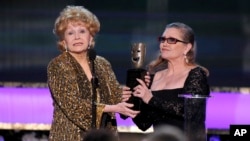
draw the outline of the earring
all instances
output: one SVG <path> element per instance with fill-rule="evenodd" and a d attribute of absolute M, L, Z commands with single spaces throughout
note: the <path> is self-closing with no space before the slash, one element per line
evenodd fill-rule
<path fill-rule="evenodd" d="M 186 63 L 187 63 L 188 65 L 189 61 L 187 57 L 186 54 L 184 54 L 184 58 Z"/>
<path fill-rule="evenodd" d="M 65 51 L 68 52 L 68 48 L 65 44 L 64 48 L 65 46 Z"/>
<path fill-rule="evenodd" d="M 87 50 L 88 49 L 92 48 L 91 47 L 91 42 L 90 44 L 89 42 Z"/>
<path fill-rule="evenodd" d="M 91 49 L 92 45 L 93 47 L 93 42 L 94 41 L 90 40 L 88 46 L 89 47 L 86 49 Z"/>

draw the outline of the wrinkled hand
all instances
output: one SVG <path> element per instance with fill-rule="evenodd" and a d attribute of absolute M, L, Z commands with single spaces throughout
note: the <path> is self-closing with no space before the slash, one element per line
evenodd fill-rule
<path fill-rule="evenodd" d="M 129 87 L 125 86 L 121 89 L 123 90 L 122 93 L 122 102 L 124 102 L 128 101 L 132 94 L 132 92 Z"/>
<path fill-rule="evenodd" d="M 119 111 L 117 111 L 121 114 L 126 115 L 124 116 L 128 116 L 132 118 L 133 118 L 137 116 L 137 113 L 138 115 L 140 111 L 136 111 L 131 109 L 134 105 L 130 103 L 122 102 L 120 103 L 118 103 L 117 106 L 119 107 Z"/>
<path fill-rule="evenodd" d="M 138 97 L 142 99 L 144 103 L 148 104 L 149 101 L 153 96 L 151 92 L 148 88 L 146 84 L 140 79 L 137 79 L 137 80 L 140 84 L 135 87 L 134 86 L 134 90 L 133 95 L 136 97 Z"/>

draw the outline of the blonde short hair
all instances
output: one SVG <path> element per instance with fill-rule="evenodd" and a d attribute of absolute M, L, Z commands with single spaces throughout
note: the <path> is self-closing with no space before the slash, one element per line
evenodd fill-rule
<path fill-rule="evenodd" d="M 55 22 L 53 31 L 54 33 L 59 39 L 57 43 L 59 50 L 64 51 L 65 51 L 65 48 L 62 42 L 64 39 L 64 33 L 69 23 L 73 23 L 72 22 L 77 24 L 81 23 L 85 23 L 84 24 L 89 31 L 91 35 L 91 36 L 95 37 L 95 35 L 99 32 L 100 28 L 100 23 L 97 17 L 91 12 L 87 9 L 82 6 L 66 6 L 60 13 L 59 17 L 57 18 Z M 95 43 L 94 40 L 93 40 L 91 44 L 91 47 L 93 47 Z"/>

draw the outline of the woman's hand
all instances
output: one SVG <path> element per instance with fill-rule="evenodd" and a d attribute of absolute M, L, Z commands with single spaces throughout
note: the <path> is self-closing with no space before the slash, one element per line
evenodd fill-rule
<path fill-rule="evenodd" d="M 131 109 L 134 105 L 130 103 L 122 102 L 120 103 L 119 103 L 115 105 L 117 108 L 116 112 L 117 112 L 126 116 L 128 116 L 132 118 L 136 117 L 137 115 L 137 113 L 138 115 L 140 111 L 136 111 Z"/>
<path fill-rule="evenodd" d="M 144 103 L 148 104 L 149 101 L 153 96 L 151 92 L 148 88 L 146 84 L 140 79 L 137 79 L 137 80 L 140 84 L 139 86 L 138 84 L 135 88 L 134 86 L 134 90 L 133 95 L 136 97 L 138 97 L 142 99 Z"/>
<path fill-rule="evenodd" d="M 132 92 L 129 87 L 125 86 L 121 89 L 123 90 L 122 93 L 122 102 L 124 102 L 128 101 L 132 94 Z"/>
<path fill-rule="evenodd" d="M 148 71 L 144 77 L 144 81 L 147 87 L 149 88 L 150 86 L 151 81 L 151 77 L 149 73 Z"/>

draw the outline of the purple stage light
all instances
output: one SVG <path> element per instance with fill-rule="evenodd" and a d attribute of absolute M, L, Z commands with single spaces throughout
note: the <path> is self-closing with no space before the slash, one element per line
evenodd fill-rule
<path fill-rule="evenodd" d="M 1 125 L 10 124 L 50 124 L 52 120 L 53 109 L 51 96 L 48 88 L 16 88 L 2 87 L 0 90 L 0 129 L 3 128 Z M 250 94 L 230 93 L 211 92 L 211 98 L 207 98 L 206 121 L 206 128 L 211 129 L 229 129 L 230 124 L 250 124 L 250 113 L 248 109 L 250 106 Z M 119 115 L 117 117 L 118 127 L 133 127 L 135 126 L 130 118 L 128 118 L 125 120 L 121 119 Z"/>

